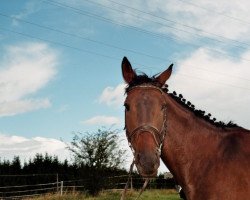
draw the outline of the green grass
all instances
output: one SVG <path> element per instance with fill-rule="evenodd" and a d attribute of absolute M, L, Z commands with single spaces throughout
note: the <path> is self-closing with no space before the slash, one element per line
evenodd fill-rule
<path fill-rule="evenodd" d="M 62 196 L 55 194 L 38 197 L 30 199 L 28 200 L 119 200 L 121 195 L 121 191 L 105 191 L 100 193 L 97 197 L 92 197 L 82 193 L 71 193 L 65 194 Z M 140 198 L 142 200 L 153 200 L 151 199 L 158 200 L 180 200 L 179 195 L 174 191 L 176 190 L 147 190 L 145 191 L 144 191 Z M 125 200 L 133 200 L 137 197 L 138 193 L 138 191 L 128 191 L 126 194 Z"/>

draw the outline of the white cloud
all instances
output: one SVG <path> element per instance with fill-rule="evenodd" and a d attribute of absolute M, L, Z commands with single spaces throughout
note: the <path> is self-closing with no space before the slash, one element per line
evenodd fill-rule
<path fill-rule="evenodd" d="M 248 107 L 250 100 L 250 80 L 248 76 L 250 73 L 249 62 L 240 58 L 246 57 L 250 57 L 250 51 L 246 52 L 238 59 L 229 59 L 212 53 L 204 48 L 200 48 L 192 53 L 188 58 L 179 62 L 176 67 L 172 76 L 168 82 L 170 91 L 176 90 L 178 93 L 182 93 L 186 99 L 192 102 L 198 109 L 202 109 L 213 114 L 211 115 L 219 120 L 227 122 L 231 120 L 239 125 L 249 129 L 250 127 L 250 111 Z M 99 102 L 105 103 L 108 105 L 122 106 L 125 97 L 124 92 L 125 84 L 120 84 L 115 87 L 106 87 L 99 98 Z"/>
<path fill-rule="evenodd" d="M 37 99 L 31 98 L 28 96 L 34 94 L 49 83 L 49 81 L 53 79 L 57 71 L 56 69 L 57 63 L 57 56 L 56 52 L 52 50 L 49 46 L 43 43 L 26 43 L 15 46 L 11 46 L 7 47 L 5 52 L 0 63 L 0 116 L 5 116 L 17 114 L 39 109 L 40 108 L 46 108 L 50 106 L 49 99 L 46 98 L 42 99 Z"/>
<path fill-rule="evenodd" d="M 96 116 L 86 120 L 82 122 L 83 124 L 94 125 L 109 125 L 120 124 L 121 122 L 119 118 L 111 116 L 107 116 L 101 115 L 103 116 Z"/>
<path fill-rule="evenodd" d="M 250 128 L 250 123 L 248 119 L 250 118 L 250 111 L 248 107 L 250 100 L 250 79 L 246 76 L 250 73 L 249 62 L 242 60 L 235 61 L 220 57 L 216 57 L 203 48 L 201 48 L 193 53 L 189 58 L 180 62 L 176 71 L 168 82 L 171 91 L 175 90 L 183 95 L 200 109 L 204 109 L 205 111 L 210 112 L 219 120 L 226 121 L 232 120 L 237 123 L 247 128 Z M 250 56 L 250 51 L 242 55 L 243 56 Z"/>
<path fill-rule="evenodd" d="M 115 106 L 117 107 L 122 105 L 125 99 L 125 89 L 126 85 L 124 84 L 120 84 L 115 87 L 111 87 L 109 86 L 105 88 L 99 98 L 99 103 L 104 103 L 109 106 Z"/>
<path fill-rule="evenodd" d="M 242 36 L 247 39 L 246 34 L 250 32 L 250 28 L 246 26 L 246 24 L 240 22 L 224 16 L 215 14 L 213 11 L 226 15 L 228 15 L 249 21 L 250 19 L 249 15 L 247 10 L 242 7 L 242 5 L 250 5 L 248 1 L 244 0 L 240 0 L 240 4 L 233 1 L 229 1 L 223 0 L 219 2 L 207 1 L 201 1 L 196 0 L 191 2 L 203 8 L 205 8 L 212 11 L 209 12 L 201 8 L 184 3 L 181 1 L 176 1 L 172 3 L 162 1 L 158 4 L 158 8 L 156 10 L 163 12 L 164 9 L 166 18 L 174 19 L 179 23 L 172 24 L 174 27 L 198 33 L 204 36 L 209 36 L 213 38 L 217 38 L 216 34 L 217 35 L 233 39 L 243 39 Z M 197 27 L 196 31 L 187 27 L 188 26 L 193 27 Z M 175 35 L 176 30 L 170 31 Z M 214 33 L 212 35 L 207 33 Z M 185 24 L 186 26 L 180 25 Z"/>
<path fill-rule="evenodd" d="M 67 144 L 57 139 L 40 137 L 28 138 L 20 136 L 3 134 L 0 133 L 0 159 L 12 160 L 15 156 L 19 156 L 22 161 L 27 161 L 32 158 L 38 153 L 43 154 L 47 153 L 50 155 L 56 155 L 61 160 L 68 159 L 69 161 L 71 154 L 66 148 Z M 124 131 L 119 134 L 119 148 L 126 150 L 125 160 L 124 167 L 128 170 L 133 158 L 132 152 L 128 144 L 126 136 Z M 168 171 L 162 162 L 159 171 L 164 172 Z"/>
<path fill-rule="evenodd" d="M 244 42 L 249 41 L 250 28 L 249 24 L 250 18 L 248 7 L 250 6 L 250 2 L 246 0 L 232 1 L 224 0 L 218 1 L 211 1 L 207 0 L 203 1 L 195 0 L 190 3 L 195 4 L 199 6 L 190 5 L 184 1 L 172 0 L 168 1 L 160 0 L 155 1 L 147 0 L 134 1 L 130 0 L 131 1 L 123 1 L 123 5 L 129 5 L 128 7 L 120 5 L 118 5 L 108 1 L 101 1 L 105 5 L 115 9 L 121 10 L 124 12 L 116 12 L 110 9 L 104 8 L 107 14 L 115 20 L 124 23 L 143 28 L 147 28 L 154 32 L 167 33 L 176 36 L 181 36 L 184 40 L 188 39 L 197 40 L 195 34 L 199 34 L 203 37 L 206 36 L 223 40 L 220 36 L 219 39 L 217 35 L 235 40 L 239 40 Z M 187 31 L 193 33 L 188 35 L 184 32 Z M 242 20 L 236 20 L 231 18 L 237 18 Z M 145 13 L 150 13 L 153 15 L 148 15 Z M 185 30 L 183 31 L 178 31 L 178 29 Z M 135 8 L 135 9 L 128 8 L 130 7 Z M 141 13 L 137 10 L 143 11 Z M 204 9 L 198 7 L 200 7 L 206 8 Z M 219 13 L 221 14 L 216 14 L 215 12 Z M 158 18 L 154 16 L 159 16 Z M 225 17 L 230 16 L 232 17 Z"/>
<path fill-rule="evenodd" d="M 4 102 L 4 103 L 2 107 L 0 107 L 0 116 L 10 116 L 26 112 L 32 111 L 43 108 L 47 108 L 51 106 L 51 104 L 49 100 L 47 99 L 28 99 L 26 100 L 20 100 L 8 102 Z"/>
<path fill-rule="evenodd" d="M 19 19 L 23 19 L 36 12 L 41 8 L 40 2 L 34 1 L 30 1 L 25 4 L 24 9 L 21 10 L 23 11 L 15 15 L 11 15 L 15 18 Z M 12 25 L 16 26 L 19 25 L 18 21 L 14 19 L 13 18 Z"/>
<path fill-rule="evenodd" d="M 70 154 L 68 150 L 66 148 L 66 144 L 63 142 L 56 139 L 50 138 L 39 137 L 29 138 L 18 136 L 12 135 L 0 134 L 0 157 L 1 159 L 5 159 L 12 160 L 14 156 L 19 156 L 22 161 L 25 160 L 27 161 L 28 159 L 32 158 L 36 155 L 35 154 L 39 153 L 43 154 L 47 152 L 50 155 L 54 155 L 58 156 L 59 159 L 63 160 L 67 158 L 69 158 Z"/>

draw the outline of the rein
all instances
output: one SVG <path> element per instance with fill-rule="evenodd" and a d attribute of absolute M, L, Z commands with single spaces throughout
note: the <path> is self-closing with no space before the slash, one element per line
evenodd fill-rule
<path fill-rule="evenodd" d="M 141 125 L 134 129 L 131 133 L 127 130 L 126 131 L 126 135 L 128 140 L 129 146 L 131 149 L 133 153 L 134 158 L 130 166 L 129 177 L 128 175 L 128 180 L 122 193 L 121 199 L 119 200 L 124 200 L 125 198 L 126 191 L 127 191 L 130 179 L 132 179 L 132 174 L 133 168 L 135 164 L 135 151 L 132 146 L 131 141 L 132 137 L 133 137 L 140 131 L 146 131 L 150 133 L 152 135 L 157 146 L 157 150 L 159 158 L 161 155 L 161 151 L 164 139 L 166 135 L 167 122 L 166 118 L 167 118 L 166 106 L 164 104 L 162 108 L 163 109 L 164 115 L 163 123 L 161 129 L 161 130 L 151 125 Z M 156 89 L 161 92 L 162 96 L 164 94 L 163 90 L 160 88 L 155 86 L 149 85 L 139 85 L 131 88 L 128 92 L 129 92 L 135 88 L 150 89 L 152 89 L 150 88 Z M 146 188 L 150 180 L 149 178 L 146 178 L 142 188 L 141 189 L 138 196 L 137 196 L 136 200 L 138 199 Z"/>

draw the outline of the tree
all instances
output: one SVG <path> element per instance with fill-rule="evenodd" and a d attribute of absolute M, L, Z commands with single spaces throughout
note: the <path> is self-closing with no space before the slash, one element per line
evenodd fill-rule
<path fill-rule="evenodd" d="M 72 141 L 68 148 L 73 154 L 76 164 L 82 169 L 81 172 L 84 178 L 88 177 L 88 180 L 85 185 L 85 190 L 87 190 L 90 194 L 95 195 L 102 189 L 107 186 L 107 180 L 104 178 L 108 176 L 113 172 L 121 167 L 121 165 L 124 161 L 125 150 L 119 149 L 119 138 L 117 130 L 104 130 L 98 129 L 97 132 L 84 134 L 80 133 L 75 133 Z"/>
<path fill-rule="evenodd" d="M 13 174 L 20 174 L 21 170 L 21 162 L 19 156 L 14 156 L 13 160 L 11 164 L 11 169 Z"/>
<path fill-rule="evenodd" d="M 98 129 L 97 132 L 91 133 L 87 132 L 86 134 L 78 133 L 74 133 L 73 141 L 71 143 L 67 148 L 72 152 L 76 163 L 80 165 L 83 164 L 88 167 L 94 169 L 106 169 L 104 168 L 112 169 L 116 169 L 120 168 L 124 161 L 125 150 L 119 149 L 119 139 L 117 130 L 104 130 Z"/>

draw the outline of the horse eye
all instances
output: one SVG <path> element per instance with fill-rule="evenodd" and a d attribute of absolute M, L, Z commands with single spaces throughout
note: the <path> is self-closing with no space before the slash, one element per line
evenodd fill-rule
<path fill-rule="evenodd" d="M 129 112 L 130 108 L 129 104 L 125 103 L 124 105 L 127 112 L 128 110 Z"/>

